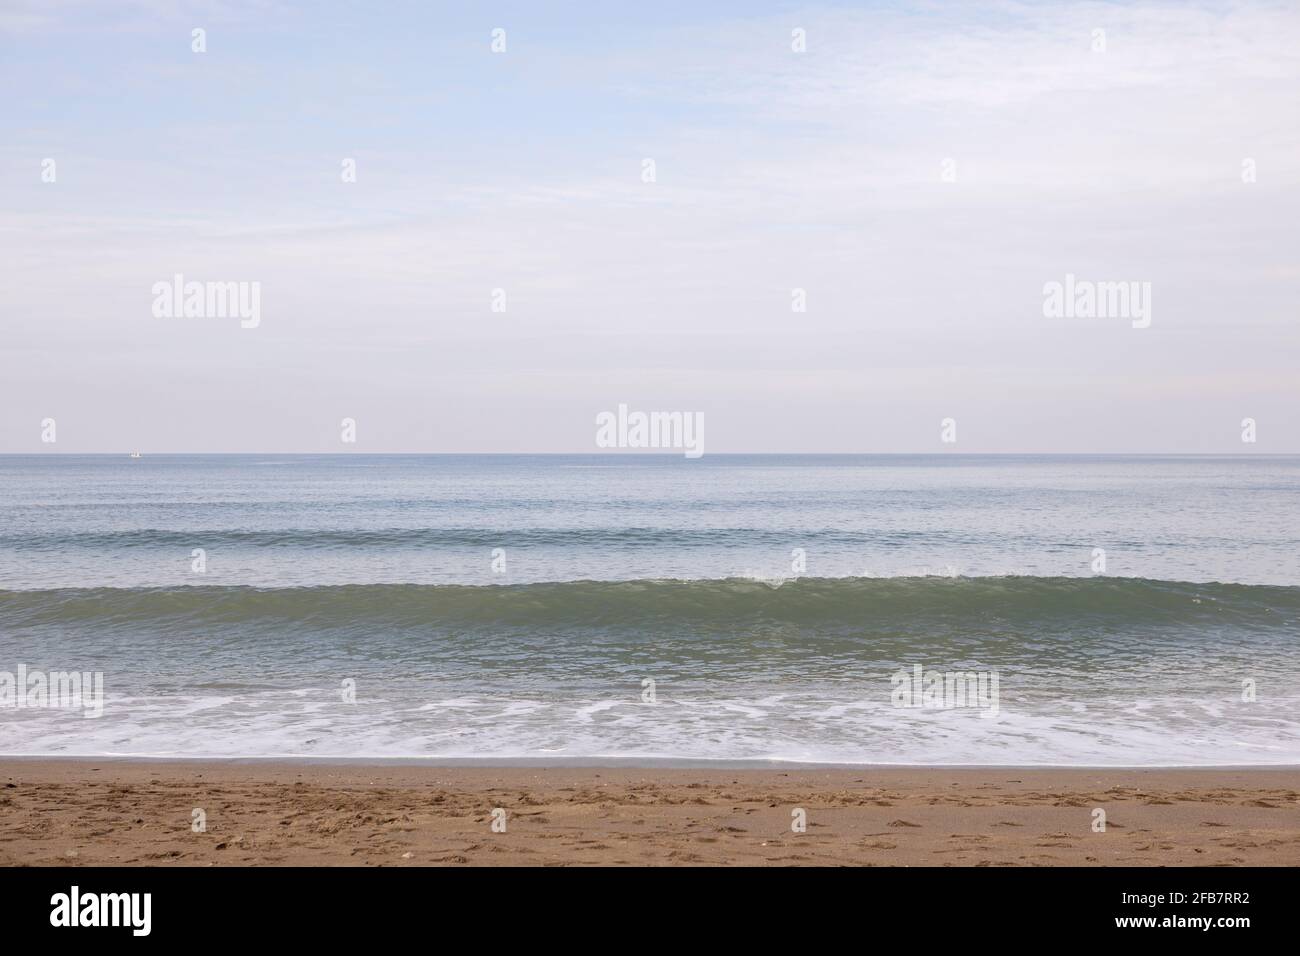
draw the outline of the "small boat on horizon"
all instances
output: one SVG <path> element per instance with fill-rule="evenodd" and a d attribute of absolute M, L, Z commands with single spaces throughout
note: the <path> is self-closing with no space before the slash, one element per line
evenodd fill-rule
<path fill-rule="evenodd" d="M 132 459 L 138 459 L 142 458 L 141 452 L 137 451 L 131 452 L 129 457 Z"/>

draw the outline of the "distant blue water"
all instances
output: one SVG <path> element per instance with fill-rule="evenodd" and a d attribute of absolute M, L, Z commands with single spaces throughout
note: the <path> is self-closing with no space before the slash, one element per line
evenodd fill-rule
<path fill-rule="evenodd" d="M 0 456 L 0 667 L 104 672 L 105 715 L 89 721 L 70 709 L 0 708 L 0 753 L 608 758 L 777 759 L 855 763 L 1300 764 L 1300 458 L 869 456 L 347 456 Z M 998 708 L 900 708 L 891 676 L 916 664 L 944 672 L 998 674 Z"/>

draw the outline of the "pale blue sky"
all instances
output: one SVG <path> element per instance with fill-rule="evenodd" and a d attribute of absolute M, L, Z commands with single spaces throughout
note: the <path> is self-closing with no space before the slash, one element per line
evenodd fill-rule
<path fill-rule="evenodd" d="M 710 451 L 1077 451 L 1300 452 L 1300 14 L 1294 4 L 766 4 L 762 3 L 546 4 L 19 3 L 0 5 L 0 209 L 0 324 L 0 452 L 337 451 L 341 417 L 358 420 L 358 451 L 594 451 L 595 414 L 618 407 L 704 412 Z M 1042 285 L 1065 277 L 1152 282 L 1153 324 L 1043 317 Z M 263 321 L 153 318 L 150 287 L 178 272 L 197 280 L 261 282 Z M 938 444 L 943 417 L 959 421 L 957 448 Z M 1258 444 L 1240 444 L 1241 418 L 1258 420 Z M 58 420 L 58 445 L 40 443 L 43 418 Z M 191 28 L 207 29 L 207 53 L 191 53 Z M 343 158 L 356 158 L 357 183 L 340 182 Z M 794 287 L 807 289 L 808 312 L 790 311 Z M 507 313 L 490 311 L 492 289 L 506 289 Z M 506 29 L 507 53 L 489 51 L 495 27 Z M 792 29 L 807 30 L 807 53 L 791 51 Z M 42 159 L 56 160 L 57 182 L 41 182 Z M 640 180 L 645 157 L 655 159 L 658 182 Z M 1242 183 L 1244 159 L 1254 160 L 1259 180 Z M 957 181 L 940 178 L 951 157 Z"/>

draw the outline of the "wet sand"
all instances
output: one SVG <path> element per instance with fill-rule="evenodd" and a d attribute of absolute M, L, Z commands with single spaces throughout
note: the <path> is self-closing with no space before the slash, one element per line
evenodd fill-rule
<path fill-rule="evenodd" d="M 1300 865 L 1300 769 L 1178 770 L 907 769 L 780 770 L 455 767 L 215 761 L 152 762 L 0 759 L 0 865 L 925 865 Z M 1105 810 L 1106 832 L 1094 832 L 1095 809 Z M 806 814 L 806 832 L 792 832 L 798 809 Z M 493 830 L 496 809 L 504 811 L 505 833 Z M 194 810 L 202 810 L 205 829 L 196 833 Z"/>

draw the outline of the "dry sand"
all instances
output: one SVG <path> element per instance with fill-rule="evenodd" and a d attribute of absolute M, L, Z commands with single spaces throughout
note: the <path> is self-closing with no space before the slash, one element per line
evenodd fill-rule
<path fill-rule="evenodd" d="M 0 865 L 502 865 L 648 864 L 1059 865 L 1300 865 L 1300 771 L 1296 769 L 1200 770 L 1108 770 L 918 769 L 798 770 L 495 768 L 243 762 L 153 762 L 0 760 Z M 807 832 L 791 832 L 793 809 L 806 810 Z M 506 810 L 506 833 L 491 831 L 494 807 Z M 1106 810 L 1106 832 L 1093 832 L 1094 807 Z M 194 809 L 206 813 L 206 833 L 192 831 Z"/>

